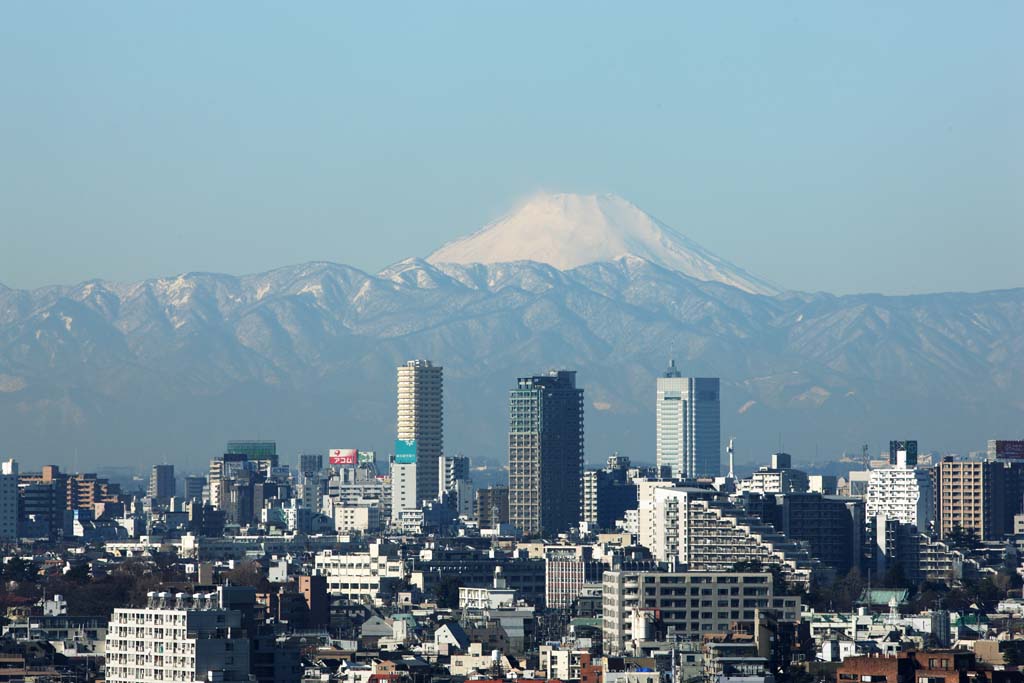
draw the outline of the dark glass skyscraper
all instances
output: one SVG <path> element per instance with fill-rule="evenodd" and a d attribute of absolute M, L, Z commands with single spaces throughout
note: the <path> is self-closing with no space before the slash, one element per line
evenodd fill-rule
<path fill-rule="evenodd" d="M 584 454 L 583 391 L 576 387 L 575 371 L 553 371 L 547 375 L 519 378 L 517 387 L 509 392 L 509 522 L 527 536 L 547 536 L 566 530 L 579 524 Z"/>

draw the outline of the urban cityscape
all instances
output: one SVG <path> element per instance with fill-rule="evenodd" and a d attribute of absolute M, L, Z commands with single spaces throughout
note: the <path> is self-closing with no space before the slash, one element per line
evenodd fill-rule
<path fill-rule="evenodd" d="M 1024 2 L 734 3 L 640 2 L 138 2 L 0 2 L 0 683 L 1024 683 L 1024 87 Z"/>
<path fill-rule="evenodd" d="M 843 476 L 805 473 L 787 452 L 774 453 L 746 477 L 736 475 L 733 440 L 721 447 L 719 378 L 686 377 L 674 360 L 651 384 L 657 447 L 655 462 L 644 464 L 612 452 L 603 468 L 585 468 L 584 393 L 574 370 L 560 369 L 515 379 L 508 391 L 508 481 L 480 486 L 471 457 L 445 452 L 444 368 L 428 359 L 412 359 L 396 368 L 396 439 L 389 454 L 347 447 L 283 457 L 272 440 L 230 440 L 205 471 L 181 472 L 172 464 L 153 465 L 146 489 L 49 464 L 33 470 L 5 460 L 0 478 L 0 540 L 10 551 L 4 562 L 2 680 L 209 681 L 325 681 L 542 680 L 637 683 L 871 680 L 939 679 L 1013 681 L 1024 658 L 1024 640 L 1019 640 L 1024 536 L 1024 440 L 990 440 L 984 458 L 968 459 L 920 452 L 915 439 L 894 439 L 879 457 L 869 453 Z"/>

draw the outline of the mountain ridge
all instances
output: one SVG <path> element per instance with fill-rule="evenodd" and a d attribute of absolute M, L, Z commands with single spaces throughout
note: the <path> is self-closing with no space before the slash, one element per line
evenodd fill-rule
<path fill-rule="evenodd" d="M 482 461 L 502 461 L 507 391 L 518 376 L 561 366 L 577 368 L 587 393 L 588 459 L 596 463 L 612 448 L 644 461 L 653 457 L 653 381 L 673 354 L 685 372 L 723 377 L 723 432 L 740 437 L 740 461 L 764 458 L 781 432 L 800 463 L 817 445 L 834 454 L 894 438 L 919 437 L 923 447 L 983 448 L 985 438 L 1008 436 L 1024 415 L 1024 405 L 1014 390 L 1024 378 L 1024 289 L 902 296 L 786 292 L 770 297 L 692 278 L 639 258 L 589 264 L 565 271 L 530 262 L 483 265 L 432 264 L 408 258 L 374 274 L 335 262 L 311 262 L 240 276 L 200 272 L 123 284 L 95 280 L 59 287 L 0 292 L 0 454 L 47 462 L 76 448 L 96 459 L 143 461 L 134 444 L 166 443 L 172 452 L 153 455 L 201 465 L 228 439 L 260 433 L 277 437 L 284 453 L 354 444 L 386 452 L 394 433 L 394 367 L 409 357 L 429 357 L 446 366 L 447 444 Z"/>

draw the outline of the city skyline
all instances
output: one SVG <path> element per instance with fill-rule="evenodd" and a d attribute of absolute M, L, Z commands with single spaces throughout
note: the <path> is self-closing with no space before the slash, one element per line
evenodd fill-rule
<path fill-rule="evenodd" d="M 0 6 L 0 78 L 5 96 L 0 141 L 0 681 L 105 683 L 1024 683 L 1024 283 L 1018 263 L 1024 244 L 1024 90 L 1018 87 L 1024 5 L 1005 0 L 969 7 L 950 3 L 713 5 L 580 3 L 534 4 L 140 3 L 83 1 L 59 6 L 25 3 Z"/>

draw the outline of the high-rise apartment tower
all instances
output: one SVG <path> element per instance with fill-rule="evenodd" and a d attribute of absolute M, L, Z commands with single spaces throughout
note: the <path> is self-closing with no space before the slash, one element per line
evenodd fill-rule
<path fill-rule="evenodd" d="M 443 452 L 443 367 L 434 365 L 430 360 L 411 360 L 397 368 L 397 439 L 416 442 L 416 500 L 418 505 L 435 498 L 438 490 L 439 472 L 439 460 Z"/>
<path fill-rule="evenodd" d="M 510 391 L 509 404 L 509 522 L 527 536 L 548 535 L 567 530 L 579 523 L 584 452 L 583 390 L 576 387 L 575 371 L 553 371 L 547 375 L 519 378 L 517 387 Z"/>

